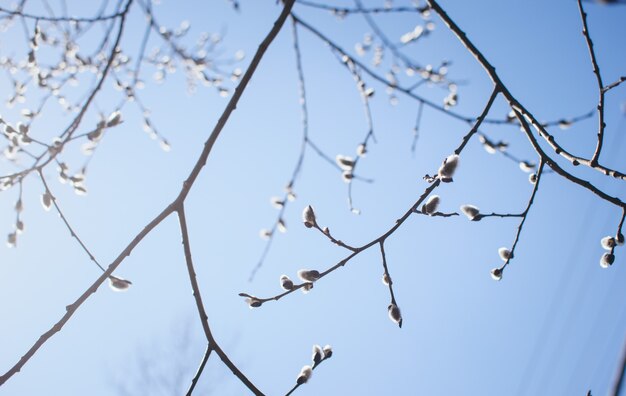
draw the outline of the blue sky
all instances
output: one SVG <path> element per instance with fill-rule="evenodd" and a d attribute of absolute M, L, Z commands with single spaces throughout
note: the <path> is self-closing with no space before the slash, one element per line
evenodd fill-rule
<path fill-rule="evenodd" d="M 251 311 L 237 294 L 242 291 L 265 297 L 279 293 L 279 275 L 294 276 L 300 268 L 328 269 L 347 254 L 301 224 L 300 213 L 307 204 L 314 205 L 319 222 L 345 241 L 358 246 L 384 233 L 428 186 L 421 176 L 434 172 L 470 129 L 468 125 L 426 108 L 415 153 L 410 150 L 418 104 L 398 93 L 399 103 L 392 107 L 382 85 L 365 79 L 377 91 L 371 101 L 376 139 L 357 171 L 374 183 L 355 182 L 352 195 L 361 215 L 350 213 L 341 174 L 310 150 L 295 188 L 297 199 L 286 208 L 287 234 L 277 234 L 268 257 L 252 283 L 247 280 L 265 245 L 257 232 L 272 225 L 277 212 L 269 203 L 271 196 L 281 195 L 298 157 L 302 128 L 290 22 L 269 49 L 186 202 L 192 251 L 211 326 L 221 345 L 247 376 L 268 396 L 287 393 L 302 366 L 309 363 L 312 344 L 333 344 L 335 353 L 296 394 L 504 395 L 606 394 L 613 378 L 626 327 L 624 260 L 619 249 L 613 267 L 600 269 L 601 237 L 614 234 L 622 212 L 553 173 L 544 176 L 514 257 L 501 282 L 492 281 L 488 271 L 501 263 L 496 249 L 511 245 L 520 219 L 488 219 L 475 223 L 463 217 L 442 218 L 412 217 L 384 245 L 404 323 L 400 330 L 387 318 L 388 290 L 381 284 L 382 268 L 379 251 L 371 248 L 319 283 L 307 296 L 299 292 Z M 137 394 L 162 384 L 144 377 L 166 378 L 185 390 L 205 347 L 185 268 L 178 223 L 173 216 L 154 229 L 115 273 L 134 282 L 128 293 L 113 293 L 106 285 L 88 300 L 61 333 L 53 337 L 23 369 L 0 389 L 0 395 L 121 395 L 121 382 Z M 166 153 L 141 130 L 141 113 L 130 103 L 122 111 L 125 122 L 106 136 L 89 164 L 86 196 L 76 196 L 67 185 L 58 184 L 54 167 L 44 172 L 70 222 L 98 259 L 107 266 L 140 229 L 174 198 L 228 100 L 203 87 L 191 96 L 186 91 L 184 75 L 180 69 L 160 85 L 149 81 L 155 69 L 145 65 L 146 88 L 138 94 L 152 111 L 152 121 L 173 147 Z M 586 113 L 597 105 L 597 92 L 575 2 L 442 1 L 442 6 L 490 60 L 513 94 L 541 120 L 556 120 Z M 44 186 L 33 176 L 24 182 L 25 229 L 16 249 L 2 248 L 0 255 L 0 366 L 4 372 L 64 313 L 65 309 L 99 274 L 53 212 L 44 212 L 39 201 Z M 299 28 L 308 100 L 310 137 L 329 155 L 353 155 L 368 129 L 354 79 L 320 40 Z M 533 188 L 517 164 L 499 155 L 489 155 L 475 138 L 465 148 L 454 182 L 437 188 L 442 211 L 455 211 L 468 202 L 488 212 L 521 213 Z M 176 28 L 185 19 L 191 23 L 189 42 L 203 31 L 225 33 L 219 56 L 226 59 L 243 49 L 243 70 L 281 9 L 274 1 L 243 1 L 238 14 L 224 0 L 205 4 L 164 0 L 154 8 L 160 24 Z M 459 82 L 458 114 L 477 116 L 492 90 L 487 76 L 434 14 L 435 30 L 428 38 L 406 48 L 406 54 L 426 65 L 451 60 L 449 78 Z M 625 8 L 584 3 L 605 83 L 615 81 L 626 69 L 620 38 L 626 36 Z M 296 4 L 294 11 L 354 54 L 354 44 L 372 31 L 358 15 L 339 20 L 327 13 Z M 607 134 L 602 163 L 624 170 L 624 88 L 607 93 Z M 597 120 L 593 117 L 565 130 L 550 130 L 571 152 L 588 157 L 593 153 Z M 212 356 L 200 385 L 220 396 L 246 394 L 245 388 Z M 537 161 L 530 145 L 516 126 L 484 126 L 480 131 L 510 143 L 509 152 L 519 158 Z M 424 21 L 416 14 L 376 16 L 378 24 L 395 40 Z M 52 139 L 71 119 L 52 105 L 45 122 L 33 123 L 33 133 Z M 131 54 L 136 52 L 145 26 L 135 4 L 122 45 Z M 593 171 L 567 168 L 613 195 L 624 197 L 624 186 Z M 18 25 L 0 36 L 2 56 L 23 52 Z M 11 232 L 17 189 L 0 193 L 4 231 Z M 119 103 L 119 93 L 108 87 L 96 103 L 106 115 Z M 85 161 L 78 144 L 63 154 L 74 171 Z M 447 94 L 444 89 L 424 86 L 417 92 L 440 104 Z M 510 111 L 500 97 L 489 115 L 501 119 Z M 5 119 L 17 122 L 22 105 L 0 111 Z M 71 0 L 67 6 L 78 14 L 93 14 L 87 5 Z M 99 117 L 95 109 L 85 118 L 85 125 L 94 126 Z M 2 174 L 16 170 L 7 161 L 1 161 Z M 12 89 L 6 79 L 0 79 L 1 92 Z M 385 75 L 388 58 L 378 72 Z M 370 64 L 371 53 L 361 59 Z"/>

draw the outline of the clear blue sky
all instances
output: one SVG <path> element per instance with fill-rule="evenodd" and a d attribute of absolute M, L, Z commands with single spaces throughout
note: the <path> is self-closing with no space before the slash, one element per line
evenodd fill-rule
<path fill-rule="evenodd" d="M 251 284 L 247 279 L 265 245 L 257 233 L 272 224 L 276 214 L 269 197 L 282 194 L 298 155 L 301 138 L 301 121 L 291 27 L 288 23 L 270 48 L 218 142 L 187 202 L 192 249 L 209 319 L 217 339 L 246 375 L 267 395 L 282 395 L 290 389 L 302 365 L 309 364 L 312 344 L 333 344 L 335 355 L 316 370 L 311 381 L 296 392 L 300 395 L 562 395 L 607 394 L 625 335 L 626 262 L 619 248 L 614 266 L 603 271 L 599 265 L 601 237 L 614 234 L 621 212 L 552 173 L 544 176 L 515 255 L 501 282 L 492 281 L 488 271 L 501 263 L 496 249 L 512 244 L 519 220 L 490 218 L 474 224 L 463 217 L 439 218 L 413 217 L 385 243 L 396 296 L 405 321 L 401 330 L 387 319 L 388 291 L 381 283 L 382 267 L 378 250 L 370 249 L 322 281 L 308 295 L 298 293 L 251 311 L 236 294 L 244 291 L 264 297 L 279 293 L 280 274 L 294 275 L 301 268 L 327 269 L 346 253 L 300 223 L 301 210 L 308 204 L 315 206 L 319 222 L 353 246 L 368 242 L 388 229 L 428 186 L 421 176 L 434 172 L 470 127 L 426 108 L 415 155 L 410 150 L 418 104 L 398 93 L 399 103 L 392 107 L 382 85 L 366 80 L 377 91 L 371 102 L 377 141 L 359 165 L 359 173 L 375 183 L 355 182 L 352 196 L 362 215 L 351 214 L 346 203 L 346 187 L 337 171 L 309 150 L 295 191 L 298 197 L 286 210 L 287 234 L 278 234 L 266 261 Z M 145 372 L 187 386 L 205 347 L 185 268 L 178 223 L 172 216 L 152 232 L 115 273 L 134 282 L 128 293 L 113 293 L 106 285 L 88 300 L 61 333 L 53 337 L 23 369 L 0 389 L 0 395 L 117 395 L 122 382 L 132 389 L 156 389 L 160 384 L 145 385 Z M 188 95 L 181 69 L 159 85 L 149 81 L 155 68 L 145 65 L 146 88 L 138 93 L 152 112 L 152 121 L 173 147 L 166 153 L 141 130 L 141 115 L 131 103 L 123 109 L 124 124 L 107 134 L 89 165 L 86 196 L 76 196 L 69 187 L 58 183 L 54 167 L 44 172 L 71 224 L 102 263 L 108 265 L 149 220 L 174 198 L 227 101 L 207 87 Z M 597 105 L 597 93 L 575 1 L 444 1 L 440 3 L 493 64 L 514 95 L 542 121 L 585 114 Z M 56 214 L 40 208 L 41 181 L 31 176 L 24 184 L 25 231 L 15 249 L 0 249 L 0 371 L 5 372 L 100 274 L 69 234 Z M 300 29 L 312 139 L 329 155 L 352 155 L 368 129 L 354 80 L 322 42 Z M 440 187 L 441 211 L 455 211 L 468 202 L 488 212 L 521 213 L 533 188 L 515 162 L 487 153 L 475 138 L 464 151 L 454 183 Z M 234 12 L 226 0 L 202 3 L 164 0 L 154 8 L 159 22 L 171 28 L 190 21 L 189 43 L 203 31 L 225 33 L 219 56 L 226 58 L 243 49 L 243 70 L 281 9 L 274 1 L 241 1 L 241 13 Z M 492 89 L 488 77 L 434 14 L 435 31 L 428 38 L 406 48 L 406 54 L 424 64 L 451 60 L 449 77 L 459 82 L 458 113 L 474 117 L 481 111 Z M 584 3 L 605 84 L 626 73 L 622 38 L 626 36 L 626 7 Z M 359 15 L 340 20 L 325 12 L 298 5 L 293 10 L 354 54 L 354 44 L 371 31 Z M 626 167 L 624 152 L 624 87 L 607 93 L 607 132 L 603 163 L 623 171 Z M 589 158 L 595 146 L 596 118 L 591 118 L 565 131 L 552 130 L 557 139 L 572 152 Z M 212 356 L 200 385 L 218 395 L 243 395 L 247 390 Z M 494 139 L 510 142 L 510 154 L 536 162 L 531 146 L 515 126 L 486 126 L 482 130 Z M 396 41 L 423 21 L 417 14 L 376 16 L 387 35 Z M 51 140 L 70 120 L 55 106 L 45 122 L 33 123 L 33 133 Z M 144 21 L 135 3 L 122 44 L 133 55 L 142 37 Z M 24 47 L 20 25 L 0 35 L 0 55 L 20 54 Z M 11 233 L 17 189 L 0 193 L 1 229 Z M 623 198 L 624 186 L 595 172 L 576 169 L 576 174 Z M 108 114 L 118 103 L 120 94 L 109 87 L 97 101 L 97 108 Z M 84 162 L 79 143 L 63 154 L 74 171 Z M 441 104 L 447 92 L 424 86 L 417 92 Z M 82 16 L 94 13 L 85 3 L 68 0 L 69 9 Z M 0 111 L 3 118 L 16 122 L 25 104 Z M 499 99 L 489 116 L 501 119 L 509 110 Z M 6 78 L 0 78 L 3 101 L 12 88 Z M 85 128 L 98 122 L 96 110 L 86 117 Z M 1 161 L 1 175 L 16 170 L 9 162 Z M 369 6 L 381 6 L 383 1 L 366 1 Z M 385 74 L 388 58 L 378 72 Z M 350 0 L 336 5 L 354 6 Z"/>

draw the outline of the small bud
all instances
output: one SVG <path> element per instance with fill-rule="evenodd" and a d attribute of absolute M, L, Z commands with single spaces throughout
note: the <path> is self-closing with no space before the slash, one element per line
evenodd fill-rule
<path fill-rule="evenodd" d="M 330 231 L 328 227 L 324 227 L 323 229 L 323 233 L 326 235 L 330 235 Z"/>
<path fill-rule="evenodd" d="M 254 308 L 260 307 L 262 304 L 262 302 L 256 298 L 252 297 L 249 297 L 245 299 L 245 301 L 249 306 L 251 309 Z"/>
<path fill-rule="evenodd" d="M 287 231 L 287 229 L 285 221 L 282 218 L 278 220 L 277 225 L 278 230 L 282 233 L 286 233 Z"/>
<path fill-rule="evenodd" d="M 363 157 L 366 155 L 367 151 L 366 145 L 364 144 L 360 144 L 357 148 L 356 152 L 358 157 Z"/>
<path fill-rule="evenodd" d="M 447 157 L 443 162 L 443 163 L 439 169 L 438 175 L 442 182 L 452 182 L 454 173 L 458 167 L 459 161 L 459 156 L 455 154 Z"/>
<path fill-rule="evenodd" d="M 47 190 L 41 197 L 41 201 L 43 208 L 47 211 L 49 211 L 51 209 L 52 203 L 52 196 Z"/>
<path fill-rule="evenodd" d="M 529 182 L 532 184 L 536 184 L 538 178 L 536 173 L 531 173 L 529 176 Z"/>
<path fill-rule="evenodd" d="M 294 285 L 292 280 L 286 275 L 282 275 L 280 278 L 281 287 L 286 290 L 292 290 Z"/>
<path fill-rule="evenodd" d="M 339 167 L 343 170 L 346 171 L 350 171 L 354 168 L 355 162 L 351 157 L 341 155 L 337 155 L 336 158 L 336 162 Z"/>
<path fill-rule="evenodd" d="M 622 246 L 624 243 L 624 235 L 620 232 L 619 231 L 615 238 L 616 242 L 618 246 Z"/>
<path fill-rule="evenodd" d="M 572 126 L 572 121 L 563 119 L 559 121 L 558 125 L 561 130 L 565 130 Z"/>
<path fill-rule="evenodd" d="M 431 215 L 435 213 L 437 210 L 438 206 L 440 202 L 440 199 L 438 195 L 432 195 L 428 200 L 422 207 L 422 212 L 425 214 Z"/>
<path fill-rule="evenodd" d="M 342 178 L 345 183 L 350 183 L 354 176 L 352 172 L 347 170 L 342 172 Z"/>
<path fill-rule="evenodd" d="M 7 239 L 7 246 L 10 247 L 16 247 L 17 235 L 14 231 L 13 233 L 8 234 Z"/>
<path fill-rule="evenodd" d="M 478 208 L 476 206 L 470 205 L 462 205 L 460 209 L 468 218 L 468 219 L 473 221 L 479 219 L 480 212 Z"/>
<path fill-rule="evenodd" d="M 128 280 L 123 279 L 111 275 L 110 277 L 109 275 L 109 285 L 112 290 L 118 292 L 120 292 L 128 290 L 129 288 L 132 284 L 133 283 Z"/>
<path fill-rule="evenodd" d="M 272 233 L 270 230 L 266 229 L 261 229 L 259 233 L 259 235 L 262 239 L 266 239 L 266 240 L 270 238 L 272 234 Z"/>
<path fill-rule="evenodd" d="M 388 314 L 390 319 L 401 327 L 402 321 L 402 319 L 399 307 L 395 304 L 391 303 L 388 307 Z"/>
<path fill-rule="evenodd" d="M 15 211 L 19 213 L 23 211 L 23 203 L 21 199 L 18 199 L 18 200 L 15 205 Z"/>
<path fill-rule="evenodd" d="M 500 247 L 498 251 L 500 258 L 505 262 L 511 258 L 512 258 L 511 252 L 508 248 L 504 247 Z"/>
<path fill-rule="evenodd" d="M 311 377 L 312 375 L 312 369 L 309 365 L 305 365 L 301 370 L 300 374 L 298 375 L 297 382 L 298 385 L 306 383 Z"/>
<path fill-rule="evenodd" d="M 288 191 L 287 196 L 288 201 L 292 202 L 296 200 L 296 194 L 292 191 Z"/>
<path fill-rule="evenodd" d="M 606 250 L 611 250 L 616 246 L 617 242 L 615 238 L 611 236 L 607 236 L 601 239 L 601 246 Z"/>
<path fill-rule="evenodd" d="M 312 356 L 313 366 L 316 366 L 322 361 L 323 357 L 323 353 L 322 348 L 318 345 L 314 345 L 313 348 L 312 352 Z"/>
<path fill-rule="evenodd" d="M 108 118 L 106 123 L 106 127 L 112 127 L 117 125 L 121 123 L 122 121 L 121 117 L 121 113 L 118 111 L 114 111 Z"/>
<path fill-rule="evenodd" d="M 333 351 L 331 346 L 329 345 L 327 345 L 323 347 L 323 349 L 324 359 L 328 359 L 328 358 L 332 357 Z"/>
<path fill-rule="evenodd" d="M 491 276 L 493 280 L 500 281 L 502 278 L 503 270 L 500 268 L 495 268 L 491 270 Z"/>
<path fill-rule="evenodd" d="M 15 225 L 16 231 L 19 235 L 20 234 L 24 231 L 24 224 L 22 220 L 17 220 Z"/>
<path fill-rule="evenodd" d="M 536 165 L 534 163 L 526 161 L 521 161 L 519 164 L 520 169 L 525 172 L 529 173 L 533 171 Z"/>
<path fill-rule="evenodd" d="M 320 278 L 320 274 L 319 271 L 315 270 L 310 270 L 300 269 L 297 274 L 299 278 L 303 281 L 308 282 L 314 282 Z"/>
<path fill-rule="evenodd" d="M 311 205 L 308 205 L 303 211 L 302 216 L 305 227 L 310 228 L 314 227 L 316 224 L 316 217 L 313 209 Z"/>
<path fill-rule="evenodd" d="M 613 264 L 615 257 L 613 254 L 609 253 L 604 253 L 601 258 L 600 262 L 600 266 L 603 268 L 607 268 Z"/>
<path fill-rule="evenodd" d="M 384 273 L 382 277 L 382 283 L 387 286 L 389 286 L 391 283 L 391 279 L 387 273 Z"/>
<path fill-rule="evenodd" d="M 271 203 L 273 207 L 277 208 L 275 209 L 281 209 L 283 206 L 284 208 L 284 201 L 282 200 L 278 197 L 272 197 L 270 200 Z"/>
<path fill-rule="evenodd" d="M 302 290 L 303 294 L 305 294 L 309 293 L 314 286 L 314 284 L 310 282 L 303 284 Z"/>

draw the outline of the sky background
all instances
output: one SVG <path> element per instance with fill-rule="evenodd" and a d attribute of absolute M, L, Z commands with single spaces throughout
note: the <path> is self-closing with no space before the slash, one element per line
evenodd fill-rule
<path fill-rule="evenodd" d="M 544 174 L 514 257 L 500 282 L 492 281 L 488 271 L 501 264 L 497 250 L 512 243 L 520 220 L 491 218 L 475 223 L 463 217 L 440 218 L 412 217 L 386 242 L 387 259 L 404 322 L 401 330 L 387 318 L 388 290 L 381 282 L 383 270 L 378 249 L 370 249 L 315 285 L 310 294 L 295 293 L 251 311 L 237 294 L 242 291 L 264 297 L 280 293 L 278 278 L 303 268 L 328 269 L 347 254 L 301 224 L 301 210 L 313 204 L 320 224 L 351 245 L 363 245 L 386 231 L 428 186 L 421 176 L 435 173 L 444 157 L 452 153 L 471 126 L 425 108 L 415 153 L 410 152 L 418 104 L 398 92 L 398 104 L 392 105 L 383 85 L 365 78 L 376 91 L 371 102 L 376 139 L 357 171 L 374 183 L 354 182 L 352 195 L 361 215 L 351 213 L 346 202 L 347 188 L 339 172 L 309 149 L 294 191 L 298 197 L 284 212 L 288 233 L 276 235 L 272 248 L 253 282 L 247 280 L 267 242 L 259 238 L 259 229 L 271 227 L 277 216 L 269 197 L 282 195 L 299 154 L 302 130 L 291 23 L 287 23 L 268 51 L 216 145 L 186 202 L 192 252 L 210 323 L 217 340 L 247 377 L 267 395 L 282 395 L 292 387 L 314 344 L 332 344 L 335 354 L 315 371 L 312 380 L 296 392 L 300 395 L 563 395 L 606 394 L 613 380 L 626 329 L 626 262 L 619 247 L 614 265 L 606 270 L 599 267 L 601 237 L 614 234 L 622 212 L 555 174 Z M 206 347 L 188 280 L 177 219 L 172 215 L 149 234 L 115 272 L 134 284 L 125 294 L 101 287 L 23 369 L 0 388 L 0 395 L 95 395 L 184 393 Z M 57 171 L 51 166 L 43 172 L 69 221 L 101 263 L 108 265 L 140 230 L 175 197 L 226 104 L 212 87 L 188 94 L 182 69 L 168 76 L 162 85 L 151 80 L 156 68 L 146 64 L 143 70 L 146 87 L 137 94 L 152 111 L 151 121 L 172 146 L 167 153 L 141 129 L 141 113 L 131 102 L 122 109 L 124 124 L 108 132 L 88 165 L 86 197 L 57 182 Z M 455 2 L 442 0 L 441 5 L 491 62 L 513 94 L 540 120 L 556 120 L 586 113 L 597 105 L 597 88 L 583 36 L 575 1 L 491 1 Z M 53 211 L 45 213 L 39 201 L 44 186 L 32 175 L 24 182 L 24 234 L 19 236 L 17 248 L 0 248 L 0 371 L 7 371 L 100 274 Z M 368 128 L 354 80 L 323 42 L 299 28 L 308 101 L 310 138 L 328 155 L 354 155 Z M 239 14 L 225 1 L 202 2 L 162 0 L 154 9 L 158 22 L 174 29 L 184 20 L 190 21 L 189 44 L 204 31 L 224 33 L 217 57 L 230 60 L 239 49 L 247 55 L 237 66 L 244 69 L 281 9 L 274 1 L 242 1 Z M 460 204 L 474 204 L 486 212 L 520 213 L 533 190 L 526 173 L 502 155 L 489 155 L 475 137 L 463 152 L 454 182 L 437 188 L 442 212 L 458 211 Z M 487 75 L 433 13 L 436 28 L 429 37 L 405 48 L 406 54 L 424 65 L 450 60 L 449 78 L 459 82 L 459 102 L 454 111 L 472 117 L 480 113 L 492 89 Z M 605 84 L 626 73 L 624 50 L 626 7 L 584 3 Z M 371 30 L 358 14 L 340 20 L 327 12 L 296 4 L 293 11 L 355 55 L 354 46 Z M 607 94 L 605 146 L 601 163 L 624 171 L 625 91 L 619 87 Z M 595 149 L 596 115 L 566 130 L 550 130 L 568 151 L 589 158 Z M 215 356 L 210 359 L 199 386 L 214 395 L 243 395 L 248 391 Z M 520 159 L 537 160 L 526 138 L 515 125 L 483 126 L 481 132 L 510 143 L 509 152 Z M 376 15 L 376 20 L 394 42 L 424 20 L 417 14 Z M 42 121 L 33 122 L 32 133 L 50 141 L 72 118 L 52 104 Z M 84 132 L 116 108 L 121 94 L 108 85 L 84 120 Z M 137 4 L 133 5 L 121 45 L 131 56 L 136 53 L 146 24 Z M 19 24 L 0 35 L 0 56 L 25 56 L 23 33 Z M 591 170 L 566 168 L 623 200 L 626 191 L 621 183 Z M 8 234 L 12 229 L 17 188 L 0 193 L 0 227 Z M 62 153 L 72 170 L 79 170 L 85 160 L 78 143 Z M 441 104 L 448 91 L 424 85 L 416 92 Z M 68 0 L 72 15 L 94 15 L 94 5 Z M 0 111 L 4 119 L 15 123 L 27 103 Z M 510 111 L 500 97 L 488 116 L 501 119 Z M 7 78 L 0 78 L 0 91 L 7 99 L 12 88 Z M 1 161 L 1 175 L 17 170 L 10 162 Z M 388 55 L 378 72 L 384 76 L 390 65 Z M 30 12 L 41 12 L 41 3 L 32 0 Z M 162 45 L 153 35 L 148 48 Z M 418 81 L 400 73 L 402 83 Z M 85 36 L 85 52 L 95 40 Z M 80 84 L 67 94 L 80 96 Z M 366 1 L 367 6 L 382 6 L 382 1 Z M 361 60 L 371 66 L 371 51 Z M 335 5 L 354 6 L 348 0 Z"/>

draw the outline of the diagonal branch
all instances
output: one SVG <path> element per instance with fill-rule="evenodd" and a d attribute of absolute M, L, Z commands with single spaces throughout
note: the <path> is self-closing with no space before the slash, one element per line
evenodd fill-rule
<path fill-rule="evenodd" d="M 218 355 L 222 361 L 241 382 L 257 396 L 263 394 L 237 367 L 220 347 L 212 334 L 208 321 L 208 317 L 205 310 L 195 271 L 193 264 L 185 213 L 182 202 L 177 209 L 182 237 L 182 241 L 187 269 L 194 297 L 204 332 L 209 345 L 208 349 L 213 349 Z"/>
<path fill-rule="evenodd" d="M 285 0 L 283 9 L 272 28 L 259 47 L 227 106 L 208 139 L 203 150 L 190 174 L 184 183 L 182 188 L 176 199 L 166 207 L 138 233 L 109 266 L 105 272 L 71 304 L 66 307 L 66 313 L 49 330 L 42 334 L 39 338 L 26 352 L 13 367 L 0 377 L 0 386 L 19 371 L 52 336 L 59 332 L 80 307 L 108 278 L 141 241 L 147 235 L 168 216 L 178 209 L 185 199 L 204 165 L 218 136 L 225 125 L 230 115 L 236 107 L 239 100 L 268 47 L 281 29 L 293 5 L 294 0 Z M 124 20 L 122 16 L 122 25 Z"/>

